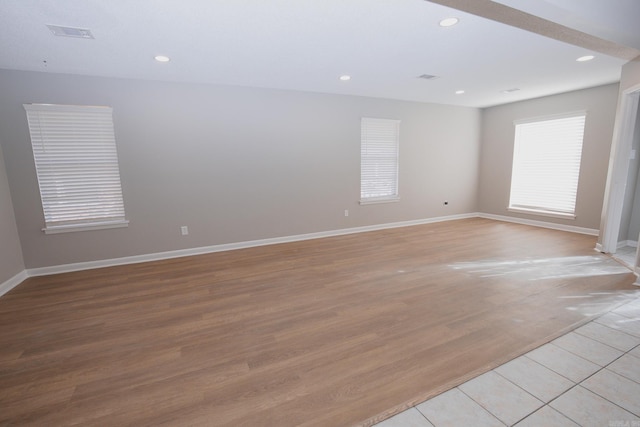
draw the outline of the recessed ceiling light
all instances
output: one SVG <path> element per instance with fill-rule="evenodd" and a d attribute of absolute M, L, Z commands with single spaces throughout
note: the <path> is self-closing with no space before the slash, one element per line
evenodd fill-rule
<path fill-rule="evenodd" d="M 459 21 L 459 19 L 454 17 L 449 17 L 451 18 L 447 18 L 440 21 L 439 24 L 442 27 L 448 27 L 456 25 Z"/>
<path fill-rule="evenodd" d="M 167 56 L 163 55 L 158 55 L 154 57 L 155 60 L 159 62 L 169 62 L 170 60 L 171 59 Z"/>
<path fill-rule="evenodd" d="M 593 55 L 585 55 L 587 56 L 583 56 L 576 59 L 577 62 L 584 62 L 589 61 L 595 58 Z"/>
<path fill-rule="evenodd" d="M 465 91 L 463 90 L 457 90 L 455 93 L 455 94 L 460 95 L 465 93 Z"/>
<path fill-rule="evenodd" d="M 350 75 L 343 75 L 338 78 L 342 81 L 348 81 L 352 78 L 351 77 Z"/>

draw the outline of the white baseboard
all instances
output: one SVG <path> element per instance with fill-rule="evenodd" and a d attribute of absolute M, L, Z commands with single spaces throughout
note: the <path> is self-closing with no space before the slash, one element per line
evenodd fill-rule
<path fill-rule="evenodd" d="M 20 284 L 29 277 L 28 272 L 25 270 L 22 271 L 6 281 L 0 284 L 0 296 L 5 294 Z"/>
<path fill-rule="evenodd" d="M 624 241 L 619 241 L 617 245 L 617 249 L 619 249 L 625 247 L 630 247 L 637 248 L 638 246 L 638 241 L 626 240 Z"/>
<path fill-rule="evenodd" d="M 395 228 L 477 217 L 478 213 L 470 213 L 449 216 L 374 225 L 304 234 L 257 240 L 208 246 L 134 256 L 104 260 L 84 262 L 54 266 L 37 268 L 27 270 L 29 277 L 47 275 L 91 269 L 161 260 L 233 250 L 269 245 L 307 240 L 351 234 Z"/>
<path fill-rule="evenodd" d="M 540 221 L 529 220 L 505 216 L 475 212 L 471 213 L 390 223 L 350 228 L 264 239 L 224 244 L 148 254 L 126 257 L 28 269 L 22 272 L 0 285 L 0 296 L 19 284 L 29 277 L 40 276 L 107 267 L 147 262 L 240 249 L 276 244 L 285 243 L 344 235 L 418 225 L 478 217 L 565 231 L 591 235 L 598 235 L 598 230 L 564 225 Z"/>
<path fill-rule="evenodd" d="M 599 230 L 560 224 L 542 221 L 532 220 L 507 216 L 483 213 L 479 213 L 478 216 L 483 218 L 528 225 L 557 230 L 597 236 L 599 235 Z"/>

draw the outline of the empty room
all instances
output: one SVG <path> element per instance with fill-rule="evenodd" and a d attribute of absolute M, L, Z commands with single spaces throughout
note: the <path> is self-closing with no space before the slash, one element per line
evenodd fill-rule
<path fill-rule="evenodd" d="M 640 3 L 634 0 L 346 0 L 25 0 L 0 2 L 0 426 L 506 426 L 640 426 L 640 261 L 637 252 L 640 229 Z"/>

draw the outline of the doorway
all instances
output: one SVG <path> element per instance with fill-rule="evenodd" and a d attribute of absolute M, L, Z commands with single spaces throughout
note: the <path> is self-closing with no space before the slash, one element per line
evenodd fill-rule
<path fill-rule="evenodd" d="M 619 113 L 620 118 L 615 125 L 609 169 L 601 222 L 600 233 L 596 249 L 602 252 L 611 254 L 638 273 L 638 242 L 640 233 L 640 119 L 638 106 L 640 101 L 640 84 L 623 92 Z"/>

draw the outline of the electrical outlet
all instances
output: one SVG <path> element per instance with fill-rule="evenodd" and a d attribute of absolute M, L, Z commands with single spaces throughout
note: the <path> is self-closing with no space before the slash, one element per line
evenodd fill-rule
<path fill-rule="evenodd" d="M 189 234 L 188 226 L 181 226 L 181 235 L 185 236 Z"/>
<path fill-rule="evenodd" d="M 344 212 L 344 216 L 347 217 L 349 216 L 349 210 L 345 209 Z"/>

